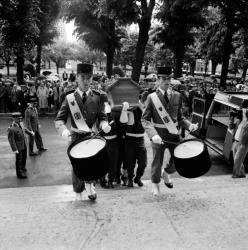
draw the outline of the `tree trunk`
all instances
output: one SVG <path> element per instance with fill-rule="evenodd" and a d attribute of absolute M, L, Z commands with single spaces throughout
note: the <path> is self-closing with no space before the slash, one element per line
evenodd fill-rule
<path fill-rule="evenodd" d="M 114 52 L 115 52 L 113 47 L 110 44 L 107 50 L 107 54 L 106 52 L 107 58 L 106 73 L 108 78 L 111 78 L 112 74 L 113 65 L 114 57 Z"/>
<path fill-rule="evenodd" d="M 51 69 L 51 62 L 52 61 L 48 60 L 48 69 Z"/>
<path fill-rule="evenodd" d="M 175 56 L 175 64 L 174 77 L 175 79 L 181 77 L 182 75 L 182 70 L 183 62 L 184 52 L 180 51 L 181 50 L 177 50 L 174 52 Z"/>
<path fill-rule="evenodd" d="M 208 66 L 209 61 L 207 60 L 205 60 L 204 74 L 204 78 L 207 76 Z"/>
<path fill-rule="evenodd" d="M 138 40 L 135 53 L 135 61 L 133 65 L 132 75 L 132 79 L 136 82 L 138 83 L 139 81 L 140 76 L 142 68 L 145 51 L 147 43 L 149 38 L 148 33 L 150 29 L 150 22 L 145 22 L 146 20 L 139 24 L 139 33 Z"/>
<path fill-rule="evenodd" d="M 10 75 L 10 61 L 8 61 L 10 60 L 6 61 L 7 73 L 8 78 Z"/>
<path fill-rule="evenodd" d="M 190 63 L 190 76 L 191 74 L 194 78 L 194 73 L 195 69 L 196 61 L 194 61 Z"/>
<path fill-rule="evenodd" d="M 42 47 L 40 43 L 38 43 L 37 47 L 37 51 L 36 66 L 36 75 L 40 75 L 41 65 L 41 61 Z"/>
<path fill-rule="evenodd" d="M 56 62 L 56 69 L 58 75 L 59 73 L 60 62 Z"/>
<path fill-rule="evenodd" d="M 248 64 L 246 64 L 243 66 L 242 79 L 246 80 L 244 79 L 246 79 L 246 75 L 248 67 Z"/>
<path fill-rule="evenodd" d="M 226 36 L 225 34 L 223 49 L 223 59 L 221 75 L 220 83 L 220 87 L 223 87 L 225 90 L 227 77 L 228 72 L 229 62 L 231 51 L 232 43 L 232 39 L 234 32 L 233 22 L 229 21 L 227 27 Z"/>
<path fill-rule="evenodd" d="M 17 78 L 17 82 L 19 85 L 23 84 L 24 80 L 23 67 L 24 69 L 24 51 L 22 47 L 20 45 L 20 47 L 17 52 Z"/>
<path fill-rule="evenodd" d="M 149 34 L 148 33 L 150 29 L 151 25 L 151 20 L 153 11 L 155 4 L 156 0 L 150 0 L 149 2 L 149 6 L 147 6 L 147 0 L 143 0 L 145 1 L 139 1 L 141 2 L 142 16 L 139 23 L 139 34 L 135 52 L 135 61 L 133 65 L 132 75 L 131 77 L 134 81 L 138 83 L 139 81 L 141 71 L 143 63 L 146 46 L 149 38 Z"/>
<path fill-rule="evenodd" d="M 212 59 L 211 61 L 212 63 L 211 74 L 214 75 L 215 75 L 216 71 L 216 70 L 218 63 L 217 61 Z"/>

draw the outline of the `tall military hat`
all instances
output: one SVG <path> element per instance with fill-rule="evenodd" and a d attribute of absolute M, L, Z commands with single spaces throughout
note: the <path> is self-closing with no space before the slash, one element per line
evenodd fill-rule
<path fill-rule="evenodd" d="M 157 70 L 157 75 L 160 76 L 171 76 L 172 74 L 172 67 L 170 66 L 161 66 L 163 67 L 158 67 Z"/>
<path fill-rule="evenodd" d="M 22 117 L 22 116 L 21 112 L 13 112 L 12 115 L 13 118 L 18 118 Z"/>
<path fill-rule="evenodd" d="M 77 74 L 91 74 L 92 76 L 93 72 L 93 65 L 91 64 L 80 63 L 82 64 L 77 64 Z"/>

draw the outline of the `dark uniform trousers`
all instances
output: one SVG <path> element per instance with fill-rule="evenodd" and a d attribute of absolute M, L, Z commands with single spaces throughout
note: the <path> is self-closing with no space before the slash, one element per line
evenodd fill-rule
<path fill-rule="evenodd" d="M 42 138 L 40 134 L 39 129 L 35 132 L 34 131 L 35 135 L 33 136 L 29 135 L 29 152 L 33 152 L 34 143 L 34 139 L 36 143 L 38 149 L 40 149 L 44 147 L 43 144 Z"/>
<path fill-rule="evenodd" d="M 17 176 L 21 176 L 22 174 L 26 172 L 26 168 L 25 165 L 26 167 L 27 152 L 27 148 L 25 147 L 26 148 L 22 150 L 17 154 L 16 155 L 16 174 Z"/>
<path fill-rule="evenodd" d="M 136 178 L 139 179 L 143 176 L 147 163 L 147 151 L 145 147 L 144 141 L 144 137 L 136 137 L 126 136 L 125 143 L 126 167 L 127 166 L 128 177 L 129 179 L 133 179 L 135 166 L 137 161 L 138 166 L 137 167 L 136 174 Z"/>
<path fill-rule="evenodd" d="M 117 174 L 117 168 L 119 156 L 119 147 L 117 138 L 113 139 L 107 140 L 106 148 L 110 159 L 110 163 L 108 176 L 108 180 L 112 182 L 116 178 Z"/>
<path fill-rule="evenodd" d="M 168 149 L 171 155 L 170 162 L 169 160 L 169 165 L 174 165 L 173 159 L 173 155 L 174 149 L 177 145 L 172 143 L 157 144 L 152 142 L 151 143 L 153 155 L 153 160 L 151 166 L 151 181 L 154 183 L 159 183 L 161 178 L 161 171 L 162 165 L 167 173 L 166 168 L 167 166 L 163 166 L 164 156 L 165 149 L 169 148 Z M 178 139 L 174 139 L 175 143 L 178 143 L 179 141 L 179 136 Z"/>
<path fill-rule="evenodd" d="M 79 193 L 83 192 L 85 188 L 85 184 L 84 180 L 82 180 L 76 176 L 72 168 L 72 180 L 73 190 L 75 193 Z M 71 136 L 71 140 L 70 144 L 71 143 L 75 141 L 83 138 L 89 135 L 90 134 L 86 134 L 76 133 L 72 131 Z"/>

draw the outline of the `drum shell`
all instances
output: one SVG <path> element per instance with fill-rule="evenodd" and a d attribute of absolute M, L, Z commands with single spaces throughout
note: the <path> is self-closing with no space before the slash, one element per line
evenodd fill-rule
<path fill-rule="evenodd" d="M 204 147 L 203 151 L 198 155 L 194 157 L 188 158 L 179 158 L 174 155 L 176 154 L 173 154 L 174 164 L 175 162 L 175 167 L 178 173 L 182 176 L 188 178 L 196 178 L 201 176 L 207 173 L 209 170 L 211 166 L 211 161 L 207 147 L 205 143 L 201 140 L 194 139 L 190 139 L 182 142 L 183 143 L 189 141 L 199 141 L 203 143 Z"/>
<path fill-rule="evenodd" d="M 109 169 L 109 158 L 106 147 L 106 143 L 105 146 L 99 152 L 92 156 L 85 158 L 75 158 L 71 156 L 70 152 L 73 147 L 79 143 L 83 141 L 91 139 L 91 137 L 86 137 L 75 141 L 70 144 L 68 148 L 67 153 L 71 162 L 73 170 L 76 176 L 81 179 L 85 181 L 89 181 L 98 179 L 102 177 L 108 173 Z M 100 139 L 106 142 L 104 138 L 97 136 L 96 139 Z"/>

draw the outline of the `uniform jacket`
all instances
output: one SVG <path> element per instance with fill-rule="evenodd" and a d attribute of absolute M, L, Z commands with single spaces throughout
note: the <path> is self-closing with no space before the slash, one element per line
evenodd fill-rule
<path fill-rule="evenodd" d="M 82 99 L 80 95 L 77 91 L 74 92 L 75 98 L 77 102 L 81 112 L 89 128 L 92 128 L 96 121 L 98 126 L 101 121 L 107 121 L 107 117 L 105 113 L 104 107 L 105 93 L 100 93 L 99 91 L 91 90 L 87 97 L 87 101 L 83 104 Z M 68 117 L 72 117 L 67 98 L 63 101 L 63 102 L 55 120 L 55 126 L 59 133 L 60 135 L 66 129 L 65 125 L 67 121 Z M 71 119 L 71 124 L 72 128 L 77 129 L 77 127 L 74 121 L 74 119 Z"/>
<path fill-rule="evenodd" d="M 168 130 L 166 128 L 155 107 L 153 103 L 150 95 L 148 95 L 147 102 L 147 104 L 143 113 L 142 118 L 142 123 L 145 130 L 148 135 L 148 136 L 151 140 L 153 136 L 157 134 L 163 139 L 168 140 L 178 140 L 178 136 L 176 135 L 170 134 Z M 174 122 L 178 122 L 178 125 L 182 126 L 183 128 L 188 129 L 191 124 L 190 122 L 183 117 L 182 112 L 182 100 L 181 95 L 179 92 L 173 91 L 169 100 L 169 103 L 167 104 L 162 93 L 158 90 L 156 92 L 161 102 L 170 116 Z M 154 127 L 154 123 L 157 124 L 161 125 L 165 128 L 160 128 Z"/>
<path fill-rule="evenodd" d="M 18 123 L 13 122 L 8 129 L 8 140 L 10 145 L 13 152 L 19 150 L 17 151 L 21 151 L 25 149 L 26 147 L 26 139 L 24 133 L 30 134 L 31 136 L 31 131 L 30 131 L 22 126 L 17 124 Z"/>
<path fill-rule="evenodd" d="M 38 114 L 37 109 L 32 107 L 28 107 L 25 112 L 25 121 L 26 127 L 29 131 L 30 130 L 34 132 L 37 132 L 39 129 L 39 125 Z"/>

